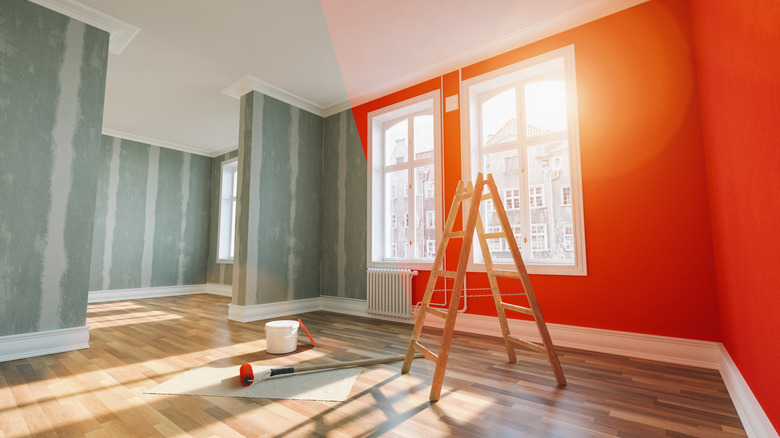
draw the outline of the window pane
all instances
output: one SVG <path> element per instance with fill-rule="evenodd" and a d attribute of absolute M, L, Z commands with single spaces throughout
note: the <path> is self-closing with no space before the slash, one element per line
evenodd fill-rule
<path fill-rule="evenodd" d="M 481 123 L 482 141 L 484 146 L 488 146 L 516 140 L 517 138 L 517 124 L 516 93 L 514 87 L 498 94 L 482 103 L 481 108 Z"/>
<path fill-rule="evenodd" d="M 409 210 L 408 198 L 400 197 L 391 197 L 391 187 L 395 186 L 398 188 L 408 185 L 408 171 L 403 170 L 387 173 L 385 177 L 385 201 L 385 257 L 394 258 L 402 258 L 405 251 L 404 246 L 408 245 L 411 238 L 410 228 L 403 228 L 403 221 Z M 396 251 L 394 255 L 391 249 L 395 245 Z"/>
<path fill-rule="evenodd" d="M 414 198 L 414 204 L 416 213 L 415 230 L 415 258 L 433 258 L 435 255 L 435 246 L 431 246 L 428 242 L 435 242 L 436 235 L 435 224 L 435 192 L 434 169 L 432 165 L 415 167 Z M 425 226 L 430 224 L 431 218 L 434 222 L 434 227 Z M 427 196 L 430 192 L 434 192 L 432 196 Z"/>
<path fill-rule="evenodd" d="M 540 81 L 525 84 L 525 99 L 526 133 L 528 138 L 550 133 L 563 131 L 567 129 L 566 116 L 566 107 L 565 84 L 563 80 L 555 81 Z"/>
<path fill-rule="evenodd" d="M 416 160 L 428 158 L 432 157 L 434 145 L 433 115 L 421 115 L 414 117 L 414 159 Z"/>
<path fill-rule="evenodd" d="M 408 161 L 408 120 L 404 119 L 391 127 L 385 130 L 385 166 L 391 165 L 399 163 L 403 163 Z"/>
<path fill-rule="evenodd" d="M 573 235 L 571 231 L 572 215 L 572 208 L 563 202 L 570 202 L 562 197 L 570 195 L 571 176 L 569 166 L 569 150 L 567 140 L 529 147 L 527 156 L 528 170 L 528 198 L 530 205 L 528 216 L 531 226 L 531 257 L 537 260 L 574 261 L 574 249 Z"/>

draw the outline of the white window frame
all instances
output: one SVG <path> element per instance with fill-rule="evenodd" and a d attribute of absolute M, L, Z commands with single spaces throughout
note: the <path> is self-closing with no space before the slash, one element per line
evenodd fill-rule
<path fill-rule="evenodd" d="M 435 211 L 431 210 L 429 210 L 425 212 L 425 228 L 434 228 L 436 225 L 435 219 L 436 219 Z"/>
<path fill-rule="evenodd" d="M 219 195 L 220 197 L 218 219 L 218 236 L 216 262 L 223 264 L 232 264 L 234 260 L 235 230 L 236 224 L 235 214 L 237 202 L 236 195 L 237 191 L 238 157 L 225 160 L 221 163 L 220 174 L 220 184 Z"/>
<path fill-rule="evenodd" d="M 543 223 L 537 224 L 531 224 L 530 228 L 531 232 L 530 234 L 531 240 L 531 250 L 535 252 L 541 252 L 549 250 L 549 241 L 547 231 L 547 224 Z M 542 238 L 543 246 L 538 248 L 534 247 L 535 238 Z"/>
<path fill-rule="evenodd" d="M 566 261 L 560 263 L 554 260 L 534 260 L 531 249 L 530 234 L 530 221 L 525 216 L 522 222 L 524 235 L 529 237 L 529 244 L 523 246 L 523 255 L 527 271 L 532 274 L 571 275 L 586 276 L 587 271 L 579 133 L 574 44 L 570 45 L 461 82 L 460 96 L 461 102 L 462 175 L 465 180 L 475 181 L 478 172 L 483 171 L 480 164 L 482 143 L 479 130 L 479 95 L 493 90 L 497 93 L 504 87 L 554 71 L 562 65 L 566 83 L 567 115 L 567 136 L 569 155 L 572 220 L 574 243 L 574 262 Z M 485 272 L 485 268 L 480 251 L 473 251 L 469 264 L 469 270 Z M 520 169 L 526 169 L 524 163 L 527 159 L 528 149 L 519 151 Z M 521 193 L 528 193 L 527 173 L 521 177 Z M 510 269 L 514 265 L 507 263 L 497 263 L 494 259 L 494 268 L 499 269 Z M 556 134 L 534 136 L 534 141 L 538 144 L 545 144 L 546 137 Z M 467 217 L 468 205 L 465 205 L 464 218 Z M 525 196 L 521 203 L 529 202 Z"/>
<path fill-rule="evenodd" d="M 574 251 L 574 240 L 573 227 L 569 224 L 564 224 L 563 238 L 563 242 L 564 250 L 569 251 Z"/>
<path fill-rule="evenodd" d="M 442 112 L 440 90 L 430 92 L 368 113 L 368 134 L 367 157 L 369 170 L 367 179 L 368 189 L 367 221 L 369 229 L 367 235 L 367 267 L 399 267 L 417 269 L 432 269 L 433 257 L 416 258 L 415 252 L 411 251 L 409 258 L 403 259 L 389 259 L 385 257 L 384 198 L 385 194 L 383 184 L 385 172 L 403 169 L 409 169 L 409 182 L 413 184 L 415 180 L 414 169 L 414 162 L 430 161 L 435 172 L 432 197 L 435 205 L 435 232 L 434 249 L 441 239 L 443 202 L 442 181 L 442 164 L 441 141 L 442 131 L 441 116 Z M 432 109 L 434 121 L 434 142 L 433 157 L 415 161 L 413 151 L 409 151 L 407 163 L 384 166 L 382 123 L 424 110 Z M 409 214 L 421 219 L 421 212 L 415 211 L 415 202 L 411 201 Z M 413 189 L 407 185 L 404 194 L 409 193 L 409 197 L 414 198 Z M 421 187 L 424 198 L 426 194 L 426 187 Z M 425 245 L 427 250 L 427 242 L 418 242 Z"/>

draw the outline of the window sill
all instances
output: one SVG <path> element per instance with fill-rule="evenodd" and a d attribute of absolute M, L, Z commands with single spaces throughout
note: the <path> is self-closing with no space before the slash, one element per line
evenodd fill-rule
<path fill-rule="evenodd" d="M 217 259 L 216 263 L 219 264 L 233 264 L 235 260 L 231 259 Z"/>

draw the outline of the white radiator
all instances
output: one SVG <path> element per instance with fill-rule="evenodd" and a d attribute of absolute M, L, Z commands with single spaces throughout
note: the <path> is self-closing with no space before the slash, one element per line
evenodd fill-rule
<path fill-rule="evenodd" d="M 418 272 L 407 269 L 373 268 L 368 268 L 367 273 L 367 311 L 370 315 L 404 321 L 411 321 L 413 318 L 411 310 L 412 290 L 412 278 Z"/>

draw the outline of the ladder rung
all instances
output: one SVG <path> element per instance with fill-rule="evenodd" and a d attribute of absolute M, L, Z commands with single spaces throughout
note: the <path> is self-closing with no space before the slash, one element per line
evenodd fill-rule
<path fill-rule="evenodd" d="M 440 277 L 452 278 L 456 278 L 457 274 L 457 272 L 449 271 L 438 270 L 434 270 L 433 272 L 432 270 L 432 275 L 434 275 Z"/>
<path fill-rule="evenodd" d="M 428 313 L 441 318 L 446 319 L 448 316 L 448 312 L 444 311 L 440 309 L 431 307 L 427 307 L 426 310 Z"/>
<path fill-rule="evenodd" d="M 506 238 L 506 234 L 503 232 L 492 232 L 490 233 L 485 233 L 484 232 L 483 237 L 487 239 L 500 238 Z"/>
<path fill-rule="evenodd" d="M 547 351 L 545 347 L 519 338 L 513 335 L 507 335 L 507 339 L 512 342 L 516 344 L 530 348 L 537 351 L 543 352 Z"/>
<path fill-rule="evenodd" d="M 414 345 L 415 349 L 419 351 L 429 359 L 435 362 L 439 361 L 438 360 L 438 355 L 434 353 L 426 347 L 422 346 L 419 342 L 415 342 Z"/>
<path fill-rule="evenodd" d="M 525 307 L 508 303 L 503 303 L 503 302 L 499 304 L 503 309 L 517 312 L 522 313 L 529 315 L 533 315 L 533 310 L 527 307 Z"/>
<path fill-rule="evenodd" d="M 519 273 L 519 272 L 514 271 L 498 270 L 490 270 L 489 273 L 495 276 L 504 277 L 519 278 L 521 277 Z"/>
<path fill-rule="evenodd" d="M 451 238 L 465 238 L 466 234 L 465 231 L 454 231 L 456 232 L 452 232 L 448 233 L 448 237 Z"/>

